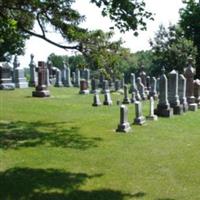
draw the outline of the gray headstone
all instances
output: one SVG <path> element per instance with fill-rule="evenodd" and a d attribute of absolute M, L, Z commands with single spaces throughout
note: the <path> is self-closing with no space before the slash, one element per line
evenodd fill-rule
<path fill-rule="evenodd" d="M 94 79 L 94 77 L 91 81 L 91 89 L 90 93 L 94 93 L 92 94 L 99 92 L 98 88 L 99 82 L 99 80 L 98 79 Z"/>
<path fill-rule="evenodd" d="M 141 102 L 137 101 L 135 103 L 135 115 L 134 124 L 138 125 L 142 125 L 146 122 L 145 118 L 142 114 L 142 106 Z"/>
<path fill-rule="evenodd" d="M 56 78 L 55 87 L 63 87 L 62 81 L 62 77 L 61 72 L 59 69 L 57 69 L 56 74 Z"/>
<path fill-rule="evenodd" d="M 155 77 L 153 77 L 152 76 L 151 81 L 150 94 L 149 92 L 150 98 L 152 96 L 156 101 L 158 97 L 157 90 L 157 81 Z"/>
<path fill-rule="evenodd" d="M 195 67 L 194 69 L 192 66 L 192 60 L 193 59 L 189 58 L 189 63 L 188 67 L 184 70 L 184 74 L 186 79 L 186 93 L 187 101 L 189 105 L 189 110 L 192 111 L 196 111 L 197 109 L 197 104 L 195 102 L 196 100 L 194 96 L 194 85 L 193 80 L 194 82 L 194 76 L 196 73 Z"/>
<path fill-rule="evenodd" d="M 178 93 L 179 94 L 180 104 L 183 105 L 183 110 L 184 112 L 188 111 L 188 105 L 186 95 L 186 80 L 183 74 L 180 74 L 179 77 Z"/>
<path fill-rule="evenodd" d="M 200 80 L 198 79 L 197 78 L 194 82 L 194 95 L 196 99 L 196 102 L 198 106 L 199 109 L 200 107 Z"/>
<path fill-rule="evenodd" d="M 128 96 L 128 86 L 126 85 L 124 85 L 124 98 L 122 103 L 125 104 L 129 104 L 131 102 Z"/>
<path fill-rule="evenodd" d="M 106 94 L 104 93 L 110 92 L 109 87 L 108 80 L 104 80 L 102 86 L 102 93 L 103 93 Z"/>
<path fill-rule="evenodd" d="M 131 81 L 130 94 L 132 92 L 136 92 L 137 91 L 137 87 L 135 78 L 135 74 L 133 73 L 131 73 Z"/>
<path fill-rule="evenodd" d="M 154 114 L 154 99 L 151 95 L 150 100 L 150 112 L 148 117 L 147 115 L 147 119 L 150 120 L 157 120 L 158 119 L 157 115 Z"/>
<path fill-rule="evenodd" d="M 15 88 L 15 84 L 11 81 L 13 80 L 12 73 L 12 69 L 10 65 L 6 62 L 0 62 L 0 89 L 3 90 L 14 90 Z"/>
<path fill-rule="evenodd" d="M 136 94 L 137 93 L 133 92 L 131 94 L 131 103 L 135 103 L 137 101 L 136 98 Z"/>
<path fill-rule="evenodd" d="M 38 77 L 36 71 L 36 65 L 34 61 L 34 56 L 35 55 L 31 54 L 31 60 L 29 65 L 30 69 L 30 75 L 29 86 L 31 87 L 35 87 L 36 86 L 38 81 Z"/>
<path fill-rule="evenodd" d="M 111 99 L 110 92 L 106 92 L 104 95 L 104 100 L 103 104 L 106 105 L 112 105 L 112 100 Z"/>
<path fill-rule="evenodd" d="M 130 125 L 128 121 L 128 109 L 125 105 L 121 105 L 120 108 L 120 122 L 117 129 L 115 130 L 118 132 L 129 132 L 131 129 Z"/>
<path fill-rule="evenodd" d="M 15 79 L 14 77 L 15 83 L 16 88 L 28 88 L 28 83 L 24 75 L 24 69 L 22 68 L 16 68 L 15 70 L 14 68 Z"/>
<path fill-rule="evenodd" d="M 179 115 L 183 113 L 183 107 L 180 103 L 179 97 L 178 94 L 178 73 L 174 70 L 173 70 L 169 73 L 168 90 L 168 98 L 170 105 L 171 109 L 172 107 L 173 109 L 174 114 L 179 114 Z"/>
<path fill-rule="evenodd" d="M 145 87 L 141 81 L 141 79 L 139 76 L 137 79 L 137 87 L 139 91 L 140 95 L 142 99 L 142 100 L 146 100 L 147 98 L 146 94 L 145 93 Z"/>
<path fill-rule="evenodd" d="M 80 70 L 78 69 L 76 69 L 76 76 L 75 87 L 80 87 Z"/>
<path fill-rule="evenodd" d="M 72 82 L 75 87 L 76 79 L 76 73 L 74 72 L 72 72 Z"/>
<path fill-rule="evenodd" d="M 94 93 L 93 102 L 92 106 L 98 106 L 102 105 L 100 99 L 99 94 L 98 93 Z"/>
<path fill-rule="evenodd" d="M 160 77 L 159 82 L 159 101 L 157 106 L 156 113 L 158 116 L 169 117 L 171 117 L 173 114 L 173 110 L 174 109 L 170 108 L 170 105 L 168 99 L 168 80 L 165 74 L 165 70 L 163 67 L 162 72 L 163 73 Z"/>

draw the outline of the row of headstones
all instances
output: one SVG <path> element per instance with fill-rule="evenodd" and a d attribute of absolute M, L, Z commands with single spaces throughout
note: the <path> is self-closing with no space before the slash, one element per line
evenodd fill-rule
<path fill-rule="evenodd" d="M 24 69 L 19 67 L 20 65 L 19 60 L 18 62 L 17 56 L 15 56 L 13 64 L 13 70 L 12 67 L 6 62 L 1 62 L 0 65 L 0 89 L 8 90 L 12 90 L 16 88 L 26 88 L 28 87 L 28 83 L 24 75 Z"/>

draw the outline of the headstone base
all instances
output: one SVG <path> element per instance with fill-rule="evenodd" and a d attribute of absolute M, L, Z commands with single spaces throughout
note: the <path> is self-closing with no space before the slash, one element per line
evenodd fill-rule
<path fill-rule="evenodd" d="M 130 125 L 127 121 L 127 123 L 119 124 L 117 130 L 116 128 L 116 132 L 125 132 L 126 133 L 130 131 L 131 129 Z"/>
<path fill-rule="evenodd" d="M 183 105 L 180 105 L 172 107 L 173 109 L 173 114 L 176 115 L 182 115 L 183 113 Z"/>
<path fill-rule="evenodd" d="M 142 117 L 136 118 L 134 120 L 134 124 L 139 125 L 143 125 L 146 121 L 144 116 L 140 116 Z"/>
<path fill-rule="evenodd" d="M 106 90 L 102 90 L 101 93 L 103 94 L 110 93 L 110 90 L 108 89 Z"/>
<path fill-rule="evenodd" d="M 107 101 L 105 102 L 104 100 L 103 105 L 112 105 L 112 101 Z"/>
<path fill-rule="evenodd" d="M 57 87 L 62 87 L 65 86 L 61 83 L 58 84 L 57 82 L 54 86 Z"/>
<path fill-rule="evenodd" d="M 171 107 L 167 105 L 158 105 L 157 109 L 155 109 L 154 113 L 159 116 L 164 117 L 172 117 L 173 115 L 173 108 L 169 108 Z"/>
<path fill-rule="evenodd" d="M 198 107 L 196 103 L 192 103 L 194 104 L 189 104 L 189 111 L 197 111 Z"/>
<path fill-rule="evenodd" d="M 188 110 L 188 105 L 189 104 L 185 103 L 181 105 L 183 105 L 183 112 L 187 112 Z"/>
<path fill-rule="evenodd" d="M 124 98 L 122 103 L 125 104 L 130 104 L 131 102 L 129 98 L 126 98 L 125 100 Z"/>
<path fill-rule="evenodd" d="M 92 94 L 99 93 L 99 90 L 90 90 L 91 95 Z"/>
<path fill-rule="evenodd" d="M 90 93 L 89 90 L 83 90 L 79 91 L 79 94 L 89 94 Z"/>
<path fill-rule="evenodd" d="M 40 91 L 33 91 L 32 94 L 33 97 L 50 97 L 50 93 L 49 90 L 42 90 Z"/>
<path fill-rule="evenodd" d="M 154 121 L 158 120 L 158 116 L 156 115 L 151 115 L 153 116 L 148 116 L 146 117 L 148 121 L 149 120 Z"/>
<path fill-rule="evenodd" d="M 0 90 L 14 90 L 15 88 L 15 84 L 13 83 L 3 83 L 1 84 L 0 85 Z"/>
<path fill-rule="evenodd" d="M 28 88 L 28 82 L 20 82 L 15 84 L 16 86 L 16 88 Z"/>

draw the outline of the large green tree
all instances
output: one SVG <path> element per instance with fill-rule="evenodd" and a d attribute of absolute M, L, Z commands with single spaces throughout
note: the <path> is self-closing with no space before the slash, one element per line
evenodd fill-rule
<path fill-rule="evenodd" d="M 160 72 L 162 67 L 164 66 L 168 72 L 174 69 L 178 70 L 179 72 L 183 72 L 183 69 L 187 66 L 188 62 L 188 57 L 190 56 L 195 57 L 197 52 L 192 41 L 185 38 L 182 30 L 179 26 L 175 25 L 171 25 L 167 28 L 166 28 L 162 25 L 160 25 L 159 29 L 155 35 L 154 39 L 150 41 L 151 47 L 152 47 L 153 57 L 153 61 L 150 69 L 151 73 L 156 74 Z"/>
<path fill-rule="evenodd" d="M 0 20 L 1 24 L 6 22 L 10 20 L 15 22 L 15 28 L 18 34 L 18 36 L 22 36 L 20 39 L 25 39 L 22 35 L 26 34 L 30 36 L 35 36 L 40 38 L 63 49 L 74 49 L 82 52 L 82 47 L 79 42 L 83 38 L 85 38 L 88 33 L 88 29 L 84 29 L 79 26 L 81 22 L 86 18 L 80 14 L 80 13 L 72 8 L 73 4 L 76 0 L 0 0 Z M 145 10 L 145 4 L 143 0 L 139 1 L 135 0 L 87 0 L 95 4 L 102 10 L 102 16 L 109 16 L 118 28 L 123 32 L 131 30 L 137 35 L 137 29 L 146 30 L 146 19 L 152 19 L 151 14 Z M 65 40 L 67 45 L 60 44 L 48 38 L 48 28 L 49 26 L 53 27 Z M 35 21 L 40 27 L 40 32 L 33 31 Z M 6 24 L 3 29 L 7 28 Z M 6 37 L 5 33 L 3 37 Z M 23 45 L 19 46 L 23 48 Z M 1 41 L 6 41 L 5 39 Z"/>
<path fill-rule="evenodd" d="M 200 77 L 200 4 L 199 0 L 198 2 L 194 0 L 188 0 L 183 2 L 186 6 L 186 7 L 180 10 L 180 25 L 184 31 L 185 37 L 193 41 L 195 46 L 197 47 L 197 53 L 198 51 L 196 58 L 196 66 L 197 76 Z"/>

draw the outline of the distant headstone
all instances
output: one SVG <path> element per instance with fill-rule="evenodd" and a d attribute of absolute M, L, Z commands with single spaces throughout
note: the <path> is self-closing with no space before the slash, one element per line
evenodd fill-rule
<path fill-rule="evenodd" d="M 57 68 L 56 74 L 56 78 L 55 87 L 63 87 L 62 80 L 62 75 L 60 70 L 58 69 Z"/>
<path fill-rule="evenodd" d="M 90 79 L 90 70 L 89 69 L 85 69 L 84 72 L 84 76 L 86 81 L 89 83 Z"/>
<path fill-rule="evenodd" d="M 142 106 L 141 102 L 137 101 L 135 103 L 135 115 L 134 124 L 138 125 L 142 125 L 146 122 L 145 118 L 142 114 Z"/>
<path fill-rule="evenodd" d="M 15 84 L 11 81 L 13 80 L 12 75 L 12 69 L 10 65 L 6 62 L 0 62 L 0 89 L 3 90 L 14 90 L 15 88 Z"/>
<path fill-rule="evenodd" d="M 34 61 L 34 55 L 32 54 L 30 55 L 31 59 L 30 64 L 29 63 L 30 71 L 30 75 L 29 86 L 31 87 L 35 87 L 37 85 L 38 79 L 36 69 L 36 65 Z"/>
<path fill-rule="evenodd" d="M 85 79 L 82 79 L 80 82 L 80 89 L 79 94 L 89 94 L 88 83 Z"/>
<path fill-rule="evenodd" d="M 194 82 L 194 95 L 196 99 L 196 102 L 198 106 L 199 109 L 200 107 L 200 80 L 198 79 L 197 78 Z"/>
<path fill-rule="evenodd" d="M 112 100 L 111 99 L 110 92 L 106 92 L 104 95 L 104 100 L 103 104 L 106 105 L 112 105 Z"/>
<path fill-rule="evenodd" d="M 94 107 L 101 106 L 102 105 L 100 99 L 99 94 L 98 93 L 94 93 L 93 102 L 92 106 L 96 106 Z"/>
<path fill-rule="evenodd" d="M 151 87 L 151 77 L 149 76 L 146 77 L 147 91 L 150 91 Z"/>
<path fill-rule="evenodd" d="M 142 100 L 146 100 L 147 98 L 146 94 L 145 93 L 145 87 L 141 81 L 141 79 L 139 76 L 137 79 L 137 87 L 139 91 L 140 95 L 142 99 Z"/>
<path fill-rule="evenodd" d="M 148 117 L 147 115 L 147 119 L 150 120 L 157 120 L 158 119 L 157 115 L 154 114 L 154 99 L 151 95 L 150 100 L 150 112 Z"/>
<path fill-rule="evenodd" d="M 90 93 L 94 94 L 100 91 L 98 89 L 99 81 L 98 79 L 94 79 L 94 77 L 91 81 L 91 89 Z"/>
<path fill-rule="evenodd" d="M 108 80 L 104 80 L 102 86 L 102 93 L 104 94 L 108 92 L 110 92 L 109 87 Z"/>
<path fill-rule="evenodd" d="M 28 88 L 28 83 L 24 75 L 24 69 L 22 68 L 20 68 L 20 64 L 16 55 L 14 60 L 13 67 L 14 65 L 13 70 L 13 71 L 15 87 L 18 88 Z"/>
<path fill-rule="evenodd" d="M 194 76 L 196 73 L 195 67 L 194 69 L 192 66 L 192 58 L 189 58 L 188 60 L 189 64 L 187 68 L 184 70 L 184 74 L 186 79 L 186 93 L 187 101 L 189 105 L 189 110 L 192 111 L 197 111 L 197 107 L 196 100 L 194 96 L 194 85 L 193 80 L 194 82 Z"/>
<path fill-rule="evenodd" d="M 179 97 L 178 94 L 178 77 L 179 77 L 177 72 L 174 70 L 173 70 L 169 73 L 168 77 L 169 75 L 168 86 L 168 97 L 169 103 L 171 108 L 173 108 L 173 113 L 178 115 L 183 114 L 183 107 L 180 103 Z"/>
<path fill-rule="evenodd" d="M 80 70 L 78 69 L 76 69 L 76 76 L 75 87 L 80 87 Z"/>
<path fill-rule="evenodd" d="M 122 103 L 125 104 L 129 104 L 131 102 L 128 96 L 128 86 L 126 85 L 124 85 L 124 98 Z"/>
<path fill-rule="evenodd" d="M 135 103 L 137 101 L 136 98 L 136 94 L 137 93 L 133 92 L 131 94 L 131 103 Z"/>
<path fill-rule="evenodd" d="M 119 80 L 115 80 L 115 90 L 116 92 L 120 90 L 121 88 L 121 84 Z"/>
<path fill-rule="evenodd" d="M 46 80 L 47 74 L 46 76 L 47 71 L 46 69 L 47 67 L 45 63 L 46 62 L 40 61 L 38 63 L 38 83 L 35 89 L 36 89 L 36 90 L 32 92 L 32 96 L 35 97 L 49 97 L 50 95 L 50 93 L 46 84 Z"/>
<path fill-rule="evenodd" d="M 150 82 L 151 85 L 149 94 L 151 98 L 152 97 L 153 97 L 155 101 L 156 100 L 158 99 L 157 88 L 157 81 L 155 77 L 152 77 L 151 80 L 151 84 Z"/>
<path fill-rule="evenodd" d="M 179 77 L 178 93 L 179 94 L 180 104 L 183 105 L 183 111 L 186 112 L 188 111 L 188 105 L 186 95 L 186 80 L 183 74 L 180 74 Z"/>
<path fill-rule="evenodd" d="M 159 116 L 165 117 L 169 117 L 173 116 L 173 110 L 170 106 L 168 99 L 168 80 L 165 74 L 165 70 L 163 67 L 162 71 L 162 75 L 160 76 L 159 83 L 159 101 L 157 106 L 157 110 L 156 108 L 155 113 Z"/>
<path fill-rule="evenodd" d="M 139 75 L 141 79 L 141 81 L 143 85 L 145 88 L 146 90 L 147 84 L 146 80 L 147 81 L 146 79 L 147 77 L 145 70 L 144 72 L 144 65 L 141 66 L 141 70 L 139 74 Z"/>
<path fill-rule="evenodd" d="M 125 105 L 121 105 L 120 108 L 120 122 L 117 129 L 115 130 L 118 132 L 129 132 L 131 129 L 130 125 L 128 121 L 128 109 Z"/>
<path fill-rule="evenodd" d="M 102 88 L 103 84 L 103 82 L 105 79 L 104 75 L 101 73 L 100 72 L 99 79 L 99 87 Z"/>
<path fill-rule="evenodd" d="M 70 68 L 65 65 L 67 64 L 64 64 L 64 67 L 62 71 L 62 81 L 64 86 L 67 87 L 72 87 L 71 78 L 71 72 Z"/>
<path fill-rule="evenodd" d="M 74 72 L 72 72 L 72 82 L 75 87 L 76 81 L 76 73 Z"/>
<path fill-rule="evenodd" d="M 135 77 L 135 74 L 133 73 L 132 72 L 130 76 L 131 80 L 130 93 L 135 92 L 136 94 L 137 88 Z"/>

